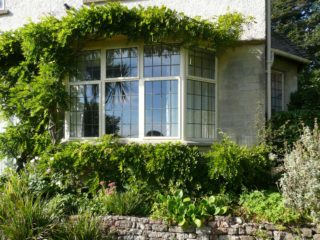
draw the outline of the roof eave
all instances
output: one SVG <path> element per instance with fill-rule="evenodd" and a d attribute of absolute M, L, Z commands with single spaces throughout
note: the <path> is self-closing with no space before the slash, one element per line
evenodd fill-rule
<path fill-rule="evenodd" d="M 281 50 L 272 48 L 272 52 L 276 55 L 291 59 L 298 62 L 305 64 L 310 64 L 311 62 L 310 60 L 303 57 L 298 56 Z"/>

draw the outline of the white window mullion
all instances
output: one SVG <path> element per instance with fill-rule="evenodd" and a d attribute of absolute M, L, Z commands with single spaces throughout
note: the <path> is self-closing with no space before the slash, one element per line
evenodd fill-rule
<path fill-rule="evenodd" d="M 143 71 L 143 65 L 144 67 L 143 60 L 144 62 L 143 53 L 143 45 L 140 45 L 138 53 L 139 58 L 139 65 L 138 63 L 139 71 L 139 114 L 139 139 L 143 139 L 144 138 L 144 134 L 145 114 L 144 115 L 145 107 L 144 86 Z"/>
<path fill-rule="evenodd" d="M 99 115 L 99 136 L 101 137 L 104 133 L 104 124 L 103 126 L 104 118 L 104 90 L 103 88 L 104 84 L 105 83 L 101 82 L 99 84 Z"/>
<path fill-rule="evenodd" d="M 215 81 L 216 79 L 215 86 L 215 121 L 214 138 L 217 139 L 218 137 L 218 113 L 219 113 L 218 109 L 219 93 L 218 89 L 219 85 L 218 70 L 218 59 L 216 56 L 215 61 Z"/>
<path fill-rule="evenodd" d="M 69 111 L 66 111 L 65 114 L 65 130 L 64 128 L 65 132 L 65 138 L 68 139 L 70 138 L 70 110 L 71 104 L 69 101 Z M 69 97 L 70 95 L 70 86 L 69 79 L 68 81 L 67 79 L 66 90 L 68 94 Z"/>
<path fill-rule="evenodd" d="M 183 140 L 187 139 L 186 138 L 186 109 L 187 99 L 186 95 L 187 89 L 187 84 L 186 79 L 188 63 L 188 54 L 187 49 L 182 48 L 181 51 L 181 58 L 180 73 L 181 71 L 180 78 L 180 83 L 179 87 L 180 93 L 180 100 L 181 104 L 179 104 L 180 110 L 179 122 L 180 124 L 180 138 Z"/>
<path fill-rule="evenodd" d="M 104 135 L 106 131 L 105 130 L 105 81 L 104 81 L 106 77 L 106 50 L 104 49 L 102 49 L 101 56 L 101 78 L 100 91 L 101 95 L 100 102 L 101 109 L 100 107 L 100 122 L 99 120 L 100 128 L 100 136 L 102 136 Z"/>

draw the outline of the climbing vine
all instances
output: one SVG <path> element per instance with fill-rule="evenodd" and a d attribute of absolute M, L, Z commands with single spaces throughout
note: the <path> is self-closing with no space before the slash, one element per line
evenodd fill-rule
<path fill-rule="evenodd" d="M 230 13 L 217 17 L 214 21 L 204 20 L 200 18 L 192 18 L 165 7 L 136 7 L 130 9 L 118 3 L 111 3 L 103 6 L 84 7 L 78 10 L 74 9 L 68 10 L 66 16 L 59 19 L 52 16 L 46 17 L 37 23 L 31 22 L 19 29 L 0 34 L 0 110 L 3 116 L 10 122 L 4 133 L 0 134 L 0 151 L 2 155 L 11 158 L 15 158 L 20 166 L 45 148 L 51 143 L 56 143 L 59 139 L 62 129 L 61 119 L 68 106 L 68 97 L 65 86 L 64 79 L 75 72 L 75 60 L 79 51 L 87 41 L 111 38 L 117 35 L 126 35 L 129 41 L 142 40 L 147 43 L 159 43 L 167 40 L 179 42 L 185 46 L 189 46 L 204 43 L 209 47 L 215 49 L 234 43 L 242 35 L 243 25 L 248 23 L 252 20 L 239 13 Z"/>

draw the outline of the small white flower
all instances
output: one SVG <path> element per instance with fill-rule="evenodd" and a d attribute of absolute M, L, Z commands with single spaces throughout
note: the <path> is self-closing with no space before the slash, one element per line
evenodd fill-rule
<path fill-rule="evenodd" d="M 57 181 L 56 184 L 57 186 L 61 187 L 62 185 L 61 181 Z"/>
<path fill-rule="evenodd" d="M 270 153 L 269 156 L 269 160 L 273 161 L 277 159 L 277 155 L 273 153 Z"/>
<path fill-rule="evenodd" d="M 29 162 L 32 164 L 36 163 L 35 162 L 35 159 L 33 159 Z"/>

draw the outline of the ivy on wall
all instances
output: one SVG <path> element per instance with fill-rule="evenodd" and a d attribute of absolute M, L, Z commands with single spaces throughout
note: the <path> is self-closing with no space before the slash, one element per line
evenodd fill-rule
<path fill-rule="evenodd" d="M 127 36 L 129 41 L 142 40 L 147 43 L 158 43 L 168 40 L 180 42 L 183 46 L 190 46 L 205 42 L 208 47 L 215 49 L 231 44 L 240 38 L 243 31 L 243 25 L 248 23 L 252 20 L 239 13 L 230 13 L 217 17 L 214 21 L 204 20 L 200 18 L 192 18 L 165 7 L 138 7 L 130 9 L 118 3 L 110 3 L 103 6 L 84 7 L 78 10 L 74 9 L 69 10 L 66 16 L 60 19 L 50 16 L 37 23 L 31 22 L 17 30 L 0 34 L 0 111 L 6 120 L 19 119 L 7 127 L 5 132 L 0 135 L 0 153 L 7 157 L 16 159 L 20 169 L 23 164 L 52 143 L 58 143 L 61 118 L 68 105 L 68 97 L 63 79 L 75 71 L 75 60 L 79 51 L 87 41 L 110 38 L 117 35 Z"/>

